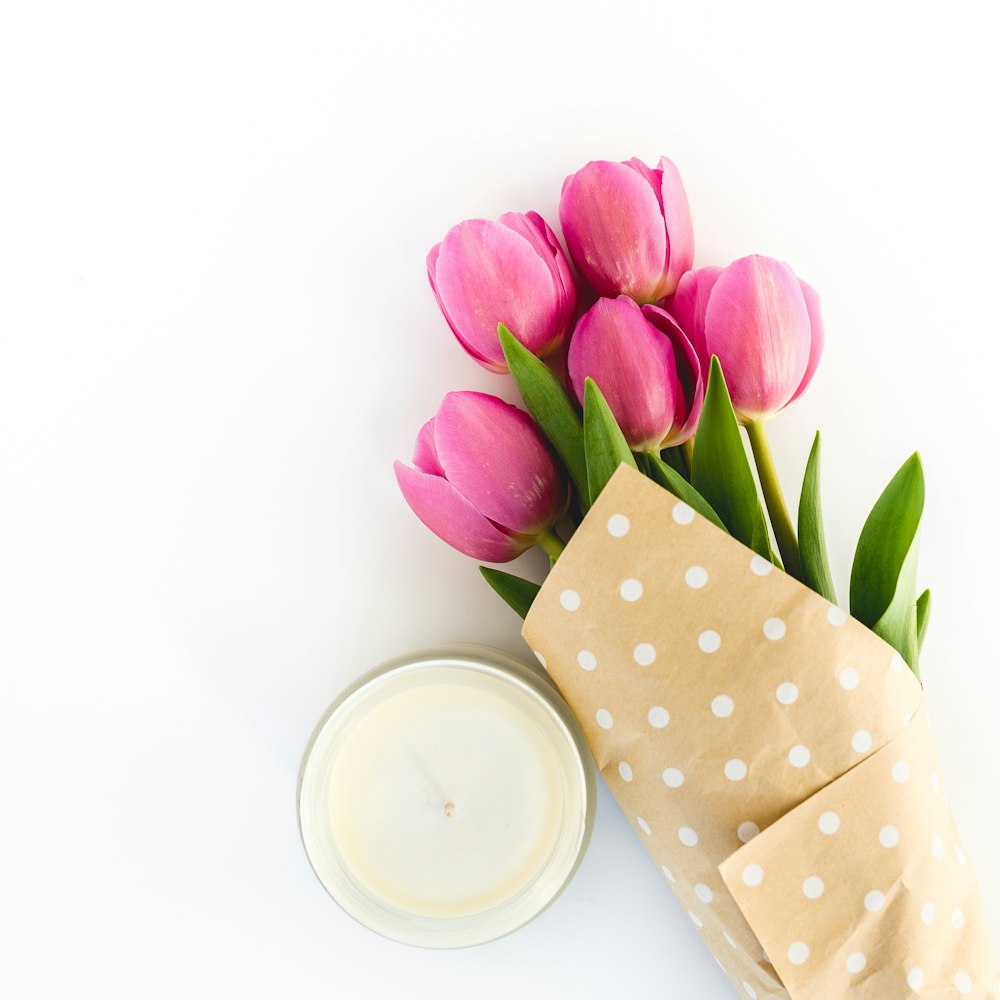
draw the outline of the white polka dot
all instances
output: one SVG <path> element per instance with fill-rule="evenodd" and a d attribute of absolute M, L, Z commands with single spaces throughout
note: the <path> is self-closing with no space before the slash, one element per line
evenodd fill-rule
<path fill-rule="evenodd" d="M 633 771 L 628 762 L 623 761 L 619 763 L 618 768 L 619 773 L 622 779 L 627 782 L 631 782 L 634 776 Z"/>
<path fill-rule="evenodd" d="M 693 521 L 695 514 L 694 510 L 687 504 L 682 501 L 674 505 L 672 512 L 673 519 L 677 524 L 686 525 Z"/>
<path fill-rule="evenodd" d="M 673 767 L 669 767 L 662 772 L 662 779 L 667 786 L 671 788 L 678 788 L 682 786 L 684 782 L 684 776 L 681 770 Z"/>
<path fill-rule="evenodd" d="M 577 662 L 581 668 L 588 671 L 592 671 L 596 668 L 597 664 L 596 656 L 588 650 L 582 650 L 577 657 Z"/>
<path fill-rule="evenodd" d="M 863 952 L 856 951 L 849 955 L 846 962 L 846 968 L 848 972 L 853 975 L 863 971 L 867 963 L 866 957 Z"/>
<path fill-rule="evenodd" d="M 847 612 L 836 606 L 831 606 L 827 611 L 827 619 L 830 624 L 836 626 L 841 626 L 847 622 L 849 616 Z"/>
<path fill-rule="evenodd" d="M 751 570 L 755 575 L 763 577 L 769 574 L 773 568 L 773 564 L 770 560 L 766 559 L 758 554 L 755 554 L 751 560 L 750 566 Z"/>
<path fill-rule="evenodd" d="M 695 830 L 688 826 L 684 826 L 679 829 L 678 834 L 680 841 L 686 846 L 692 847 L 697 845 L 699 840 L 698 835 Z"/>
<path fill-rule="evenodd" d="M 953 850 L 957 861 L 958 861 L 961 866 L 965 866 L 967 863 L 965 854 L 961 847 L 957 845 L 955 845 Z"/>
<path fill-rule="evenodd" d="M 786 630 L 785 622 L 781 619 L 776 617 L 771 617 L 764 622 L 763 633 L 768 640 L 779 640 L 784 637 Z"/>
<path fill-rule="evenodd" d="M 799 698 L 799 689 L 793 682 L 782 682 L 776 690 L 776 697 L 780 704 L 788 706 L 792 704 Z"/>
<path fill-rule="evenodd" d="M 750 1000 L 756 1000 L 757 996 L 757 993 L 753 986 L 748 982 L 744 980 L 742 983 L 743 988 Z"/>
<path fill-rule="evenodd" d="M 667 709 L 661 706 L 655 706 L 649 710 L 647 718 L 650 725 L 655 728 L 660 729 L 666 727 L 669 722 L 670 717 Z"/>
<path fill-rule="evenodd" d="M 574 611 L 578 610 L 581 604 L 580 596 L 575 590 L 567 589 L 560 594 L 560 602 L 563 608 L 568 611 Z"/>
<path fill-rule="evenodd" d="M 932 924 L 936 917 L 936 905 L 931 901 L 929 901 L 924 903 L 921 909 L 921 918 L 924 924 Z"/>
<path fill-rule="evenodd" d="M 620 595 L 625 601 L 632 602 L 638 601 L 642 597 L 643 591 L 642 583 L 638 579 L 631 578 L 624 580 L 620 586 Z"/>
<path fill-rule="evenodd" d="M 788 755 L 789 764 L 797 768 L 802 768 L 808 765 L 811 759 L 811 754 L 808 748 L 803 745 L 799 744 L 792 747 Z"/>
<path fill-rule="evenodd" d="M 916 967 L 909 970 L 907 977 L 907 984 L 911 990 L 918 990 L 923 986 L 924 980 L 924 973 L 922 968 Z"/>
<path fill-rule="evenodd" d="M 885 906 L 885 896 L 881 891 L 873 890 L 866 894 L 864 901 L 865 908 L 872 913 L 878 912 Z"/>
<path fill-rule="evenodd" d="M 696 884 L 694 891 L 700 901 L 706 904 L 712 904 L 714 897 L 714 895 L 710 887 L 703 883 Z"/>
<path fill-rule="evenodd" d="M 893 656 L 891 662 L 891 671 L 894 673 L 898 673 L 906 668 L 906 662 L 897 651 Z"/>
<path fill-rule="evenodd" d="M 943 839 L 939 836 L 935 836 L 932 841 L 931 850 L 933 857 L 940 860 L 944 857 L 945 847 Z"/>
<path fill-rule="evenodd" d="M 743 760 L 737 759 L 731 759 L 724 765 L 724 772 L 727 778 L 732 781 L 741 781 L 747 776 L 748 770 L 747 764 Z"/>
<path fill-rule="evenodd" d="M 787 954 L 789 962 L 796 966 L 804 964 L 808 960 L 810 952 L 808 947 L 804 942 L 798 941 L 790 945 Z"/>
<path fill-rule="evenodd" d="M 692 566 L 685 572 L 685 581 L 688 586 L 693 589 L 701 589 L 708 583 L 708 574 L 704 567 L 698 566 Z"/>
<path fill-rule="evenodd" d="M 543 654 L 538 651 L 534 651 L 534 654 L 539 662 L 543 668 L 547 668 L 547 663 L 545 658 Z"/>
<path fill-rule="evenodd" d="M 599 726 L 604 729 L 611 729 L 613 725 L 613 715 L 607 710 L 602 708 L 597 711 L 595 715 L 595 718 Z"/>
<path fill-rule="evenodd" d="M 840 685 L 846 690 L 852 690 L 856 688 L 860 681 L 860 676 L 857 670 L 852 667 L 846 667 L 839 673 L 838 678 Z"/>
<path fill-rule="evenodd" d="M 871 734 L 865 730 L 860 730 L 853 735 L 851 743 L 853 750 L 860 754 L 866 753 L 872 749 L 873 741 Z"/>
<path fill-rule="evenodd" d="M 882 846 L 886 848 L 895 848 L 900 843 L 900 833 L 897 827 L 890 825 L 883 826 L 879 833 L 879 840 Z"/>
<path fill-rule="evenodd" d="M 656 660 L 656 651 L 654 645 L 647 643 L 640 643 L 633 649 L 633 657 L 636 663 L 644 667 L 649 666 Z"/>
<path fill-rule="evenodd" d="M 750 887 L 757 887 L 762 883 L 764 875 L 763 868 L 758 864 L 752 863 L 745 866 L 743 870 L 742 877 L 744 884 Z"/>
<path fill-rule="evenodd" d="M 636 822 L 640 829 L 647 835 L 651 835 L 651 829 L 649 825 L 645 819 L 641 817 L 636 817 Z"/>
<path fill-rule="evenodd" d="M 707 630 L 700 633 L 698 641 L 699 647 L 703 652 L 710 653 L 716 652 L 721 647 L 721 637 L 715 630 Z"/>
<path fill-rule="evenodd" d="M 803 883 L 802 891 L 806 898 L 813 900 L 821 898 L 825 891 L 825 884 L 822 879 L 817 876 L 809 876 Z"/>
<path fill-rule="evenodd" d="M 607 525 L 607 529 L 610 535 L 617 538 L 625 536 L 628 532 L 630 528 L 630 524 L 629 519 L 624 515 L 619 513 L 611 516 L 608 520 Z"/>
<path fill-rule="evenodd" d="M 724 931 L 723 935 L 728 944 L 733 948 L 736 949 L 738 946 L 736 942 L 729 933 L 728 931 Z"/>
<path fill-rule="evenodd" d="M 698 928 L 702 928 L 704 925 L 700 918 L 692 911 L 688 911 L 688 915 L 693 924 Z"/>
<path fill-rule="evenodd" d="M 894 780 L 898 783 L 904 783 L 908 781 L 910 776 L 910 769 L 907 761 L 901 760 L 895 763 L 892 769 L 892 775 Z"/>
<path fill-rule="evenodd" d="M 733 714 L 734 704 L 732 698 L 726 695 L 719 695 L 712 699 L 711 707 L 713 714 L 719 718 L 726 718 Z"/>
<path fill-rule="evenodd" d="M 745 821 L 738 826 L 737 831 L 737 837 L 743 843 L 747 843 L 760 833 L 760 828 L 754 821 Z"/>
<path fill-rule="evenodd" d="M 670 870 L 666 865 L 661 865 L 661 869 L 667 879 L 671 882 L 675 882 L 676 880 L 673 874 Z"/>
<path fill-rule="evenodd" d="M 932 788 L 935 794 L 939 794 L 941 789 L 940 779 L 938 774 L 935 772 L 932 776 L 931 782 L 932 784 Z"/>
<path fill-rule="evenodd" d="M 951 917 L 951 923 L 953 928 L 958 929 L 962 928 L 965 923 L 965 917 L 963 911 L 957 906 L 953 911 Z"/>
<path fill-rule="evenodd" d="M 826 835 L 831 835 L 835 834 L 839 831 L 841 823 L 839 815 L 835 812 L 831 811 L 825 811 L 819 818 L 818 825 L 821 832 Z"/>
<path fill-rule="evenodd" d="M 955 986 L 961 994 L 966 995 L 971 992 L 973 983 L 969 975 L 963 971 L 959 971 L 955 976 L 953 982 Z"/>

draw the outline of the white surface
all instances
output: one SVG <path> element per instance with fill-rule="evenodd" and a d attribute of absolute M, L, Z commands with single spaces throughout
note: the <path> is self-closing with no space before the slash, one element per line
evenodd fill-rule
<path fill-rule="evenodd" d="M 998 76 L 988 4 L 654 4 L 434 3 L 416 4 L 6 4 L 0 29 L 0 331 L 0 492 L 2 825 L 0 829 L 0 995 L 15 997 L 406 996 L 416 998 L 735 996 L 606 793 L 590 854 L 570 890 L 533 925 L 490 947 L 436 955 L 389 944 L 357 926 L 324 895 L 298 845 L 293 806 L 297 760 L 314 723 L 345 682 L 391 654 L 441 641 L 473 640 L 521 650 L 516 620 L 479 581 L 474 564 L 436 541 L 404 507 L 390 471 L 447 389 L 503 387 L 453 343 L 425 282 L 423 255 L 454 221 L 535 208 L 554 224 L 561 179 L 590 158 L 671 155 L 685 176 L 695 222 L 699 265 L 759 251 L 787 259 L 822 293 L 830 345 L 811 390 L 771 428 L 786 482 L 798 480 L 815 426 L 825 429 L 825 509 L 841 589 L 864 514 L 890 474 L 919 445 L 930 482 L 921 574 L 936 596 L 924 673 L 952 802 L 1000 928 L 1000 856 L 989 848 L 998 827 L 1000 640 L 998 633 L 995 407 L 998 156 L 993 134 Z M 539 572 L 537 553 L 519 568 Z"/>

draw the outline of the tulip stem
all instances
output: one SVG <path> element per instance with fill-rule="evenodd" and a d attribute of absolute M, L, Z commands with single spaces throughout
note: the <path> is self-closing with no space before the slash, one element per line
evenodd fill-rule
<path fill-rule="evenodd" d="M 683 454 L 685 458 L 688 472 L 688 479 L 690 480 L 693 468 L 694 448 L 694 436 L 683 442 L 681 446 Z"/>
<path fill-rule="evenodd" d="M 537 544 L 543 548 L 548 554 L 552 563 L 556 561 L 565 548 L 565 544 L 551 529 L 540 536 Z"/>
<path fill-rule="evenodd" d="M 777 474 L 763 420 L 752 420 L 746 426 L 762 490 L 777 544 L 786 572 L 801 580 L 801 567 L 798 543 Z"/>

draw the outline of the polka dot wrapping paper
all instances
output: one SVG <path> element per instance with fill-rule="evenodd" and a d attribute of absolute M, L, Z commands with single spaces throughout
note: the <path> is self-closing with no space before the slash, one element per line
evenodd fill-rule
<path fill-rule="evenodd" d="M 553 568 L 525 620 L 523 635 L 548 670 L 585 729 L 599 769 L 671 888 L 737 990 L 745 997 L 802 1000 L 999 997 L 996 959 L 974 874 L 946 803 L 920 685 L 895 651 L 865 627 L 703 519 L 685 504 L 632 469 L 623 466 L 614 476 Z"/>

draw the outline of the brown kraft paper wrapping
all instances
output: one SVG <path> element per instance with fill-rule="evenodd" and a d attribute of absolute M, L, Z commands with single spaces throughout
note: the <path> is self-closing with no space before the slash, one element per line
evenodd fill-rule
<path fill-rule="evenodd" d="M 707 945 L 743 997 L 801 1000 L 998 997 L 997 965 L 977 884 L 946 803 L 919 683 L 894 650 L 865 627 L 737 542 L 641 474 L 622 466 L 605 489 L 545 581 L 522 631 L 583 725 L 600 772 Z"/>

